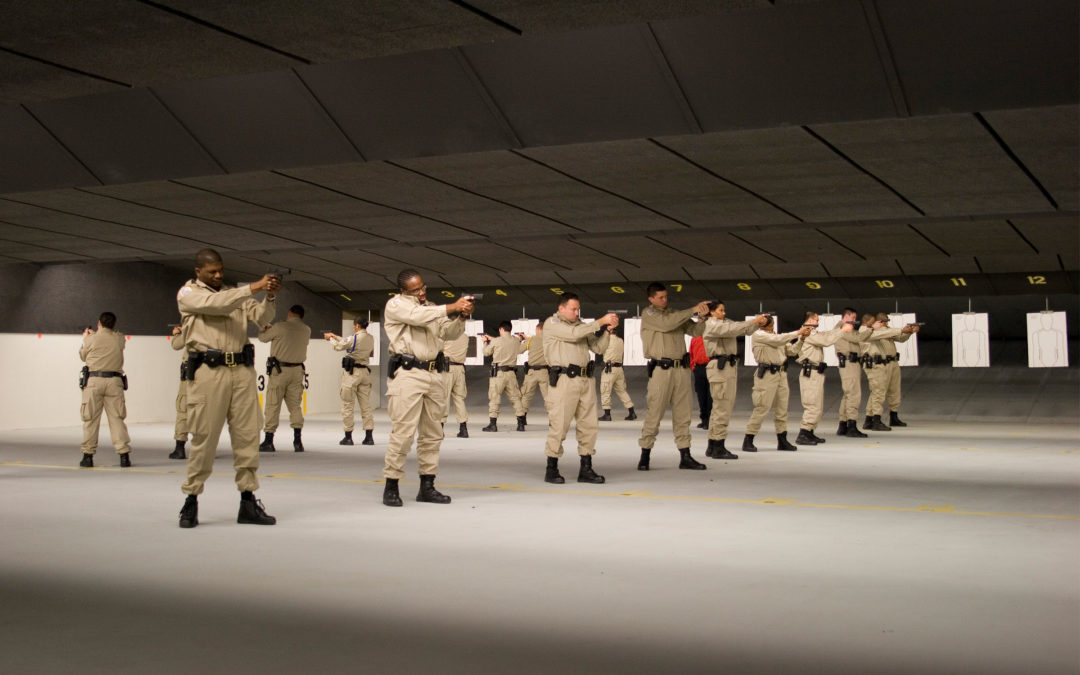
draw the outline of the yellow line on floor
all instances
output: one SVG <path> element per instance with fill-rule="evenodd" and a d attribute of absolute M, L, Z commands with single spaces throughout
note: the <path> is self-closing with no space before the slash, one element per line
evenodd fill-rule
<path fill-rule="evenodd" d="M 470 490 L 495 490 L 511 492 L 553 494 L 598 497 L 748 504 L 788 507 L 917 513 L 933 513 L 970 516 L 1073 520 L 1080 520 L 1080 516 L 1049 514 L 960 510 L 954 505 L 938 505 L 924 504 L 917 507 L 877 506 L 850 504 L 826 504 L 800 501 L 796 498 L 784 497 L 769 497 L 762 499 L 749 499 L 687 495 L 674 495 L 656 494 L 649 490 L 632 490 L 617 492 L 567 488 L 529 487 L 525 484 L 507 483 L 492 485 L 476 485 L 440 483 L 439 488 Z M 82 468 L 75 466 L 45 465 L 16 462 L 3 462 L 2 466 L 96 472 L 113 472 L 167 475 L 184 475 L 186 470 L 164 470 L 111 467 Z M 259 474 L 260 478 L 284 480 L 302 480 L 379 485 L 383 480 L 303 475 L 289 472 Z M 400 485 L 417 485 L 418 483 L 402 481 Z"/>

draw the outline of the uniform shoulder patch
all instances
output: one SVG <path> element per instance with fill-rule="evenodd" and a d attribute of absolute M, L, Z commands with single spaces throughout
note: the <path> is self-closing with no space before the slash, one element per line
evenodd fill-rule
<path fill-rule="evenodd" d="M 188 294 L 192 291 L 192 286 L 186 285 L 180 289 L 179 294 L 180 297 L 186 296 Z"/>

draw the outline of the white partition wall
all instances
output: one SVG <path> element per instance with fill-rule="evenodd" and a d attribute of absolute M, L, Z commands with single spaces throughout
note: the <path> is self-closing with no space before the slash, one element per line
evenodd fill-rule
<path fill-rule="evenodd" d="M 646 360 L 643 353 L 643 345 L 640 332 L 641 326 L 641 318 L 628 318 L 623 322 L 624 330 L 624 366 L 642 366 L 646 365 Z"/>
<path fill-rule="evenodd" d="M 953 354 L 952 363 L 953 367 L 990 367 L 989 344 L 988 314 L 968 312 L 952 315 L 952 338 Z"/>
<path fill-rule="evenodd" d="M 818 331 L 825 331 L 831 330 L 839 324 L 842 318 L 842 315 L 824 314 L 819 314 Z M 836 367 L 840 366 L 836 354 L 836 350 L 835 346 L 829 346 L 824 348 L 824 356 L 827 366 Z"/>
<path fill-rule="evenodd" d="M 536 334 L 536 328 L 539 322 L 537 319 L 516 319 L 511 321 L 512 327 L 512 333 L 523 333 L 527 339 L 530 338 Z M 518 355 L 517 364 L 524 365 L 528 359 L 528 353 L 527 351 Z"/>
<path fill-rule="evenodd" d="M 1044 367 L 1068 367 L 1068 357 L 1066 319 L 1066 312 L 1043 311 L 1043 312 L 1027 313 L 1028 355 L 1029 367 L 1035 368 Z"/>
<path fill-rule="evenodd" d="M 466 320 L 465 325 L 465 334 L 469 336 L 470 340 L 470 344 L 467 353 L 467 357 L 464 363 L 468 366 L 475 365 L 484 365 L 484 360 L 482 346 L 478 336 L 484 332 L 484 324 L 482 320 Z"/>
<path fill-rule="evenodd" d="M 895 342 L 899 358 L 899 366 L 918 366 L 919 362 L 918 355 L 918 335 L 913 335 L 905 342 Z M 915 313 L 891 313 L 889 316 L 889 326 L 893 328 L 902 328 L 905 324 L 915 323 L 917 319 Z"/>

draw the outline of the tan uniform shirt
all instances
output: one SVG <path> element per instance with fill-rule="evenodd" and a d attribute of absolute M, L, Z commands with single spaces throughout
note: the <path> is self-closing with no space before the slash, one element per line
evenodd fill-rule
<path fill-rule="evenodd" d="M 678 310 L 650 307 L 642 313 L 641 334 L 644 356 L 650 359 L 668 358 L 677 360 L 682 358 L 687 352 L 684 335 L 699 336 L 704 330 L 704 323 L 692 323 L 691 318 L 694 314 L 694 309 Z"/>
<path fill-rule="evenodd" d="M 445 356 L 452 362 L 460 364 L 464 364 L 467 357 L 470 336 L 463 333 L 456 338 L 444 341 L 443 351 Z"/>
<path fill-rule="evenodd" d="M 122 372 L 124 363 L 123 353 L 125 346 L 125 335 L 102 326 L 97 332 L 85 336 L 79 351 L 80 358 L 85 362 L 90 371 L 105 371 Z"/>
<path fill-rule="evenodd" d="M 868 327 L 861 326 L 856 328 L 852 333 L 842 334 L 835 344 L 836 352 L 848 356 L 852 353 L 861 354 L 863 350 L 863 344 L 873 331 Z"/>
<path fill-rule="evenodd" d="M 365 329 L 361 329 L 352 336 L 337 338 L 331 338 L 332 347 L 337 351 L 346 351 L 347 354 L 352 357 L 356 365 L 368 365 L 370 359 L 374 348 L 374 339 Z"/>
<path fill-rule="evenodd" d="M 544 351 L 543 336 L 542 331 L 540 335 L 535 335 L 527 340 L 528 352 L 528 363 L 530 367 L 542 366 L 549 365 Z"/>
<path fill-rule="evenodd" d="M 896 350 L 895 345 L 892 340 L 903 334 L 899 328 L 882 328 L 872 331 L 866 338 L 865 343 L 865 353 L 870 356 L 881 356 L 883 357 L 896 354 Z"/>
<path fill-rule="evenodd" d="M 609 344 L 609 336 L 605 329 L 599 338 L 595 333 L 602 328 L 596 321 L 585 323 L 579 319 L 572 323 L 567 321 L 557 313 L 545 320 L 543 331 L 543 347 L 549 365 L 565 367 L 571 365 L 576 365 L 585 368 L 591 359 L 591 352 L 602 353 Z"/>
<path fill-rule="evenodd" d="M 808 360 L 815 365 L 824 362 L 824 348 L 835 345 L 843 334 L 842 325 L 833 329 L 825 331 L 815 331 L 803 339 L 801 343 L 799 355 L 799 360 Z"/>
<path fill-rule="evenodd" d="M 711 317 L 706 322 L 702 336 L 707 356 L 732 355 L 737 355 L 738 343 L 738 337 L 753 334 L 757 328 L 757 324 L 752 320 L 736 322 L 727 319 L 721 320 Z"/>
<path fill-rule="evenodd" d="M 603 361 L 606 363 L 623 363 L 625 348 L 625 343 L 623 339 L 613 333 L 608 333 L 608 343 L 602 354 Z"/>
<path fill-rule="evenodd" d="M 217 291 L 200 281 L 196 281 L 181 288 L 177 296 L 178 306 L 181 313 L 185 343 L 189 351 L 204 351 L 208 349 L 216 349 L 228 352 L 240 352 L 247 343 L 247 322 L 251 321 L 261 326 L 272 320 L 275 314 L 275 301 L 268 296 L 261 302 L 254 301 L 249 285 Z"/>
<path fill-rule="evenodd" d="M 486 356 L 492 356 L 492 363 L 497 366 L 516 366 L 518 354 L 523 353 L 526 349 L 526 344 L 517 337 L 511 334 L 507 333 L 491 340 L 484 348 L 483 353 Z"/>
<path fill-rule="evenodd" d="M 268 329 L 260 331 L 258 338 L 261 342 L 271 342 L 271 357 L 286 363 L 302 363 L 306 361 L 307 349 L 310 342 L 311 330 L 300 318 L 293 316 L 282 322 L 278 322 L 272 325 Z"/>
<path fill-rule="evenodd" d="M 388 353 L 410 355 L 422 361 L 430 361 L 438 356 L 446 340 L 455 338 L 464 332 L 464 320 L 459 316 L 453 319 L 447 317 L 445 305 L 436 305 L 429 301 L 423 304 L 414 296 L 398 294 L 391 297 L 384 308 L 385 330 L 389 340 Z"/>
<path fill-rule="evenodd" d="M 755 358 L 759 364 L 780 365 L 786 361 L 787 357 L 797 354 L 800 347 L 799 343 L 791 344 L 791 340 L 800 338 L 796 331 L 786 333 L 776 334 L 762 329 L 753 333 L 752 350 Z"/>

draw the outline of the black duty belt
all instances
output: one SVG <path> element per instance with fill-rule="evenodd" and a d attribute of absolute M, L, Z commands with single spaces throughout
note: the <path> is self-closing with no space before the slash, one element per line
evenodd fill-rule
<path fill-rule="evenodd" d="M 302 363 L 283 362 L 272 356 L 268 358 L 266 363 L 267 375 L 271 375 L 275 369 L 279 375 L 282 373 L 281 367 L 299 367 L 304 368 L 304 364 Z"/>
<path fill-rule="evenodd" d="M 90 377 L 104 377 L 109 378 L 118 377 L 122 378 L 124 376 L 122 372 L 114 371 L 88 371 L 87 374 Z"/>
<path fill-rule="evenodd" d="M 88 382 L 89 377 L 118 378 L 122 379 L 122 386 L 125 391 L 128 389 L 128 381 L 126 375 L 117 371 L 90 371 L 86 365 L 80 370 L 79 385 L 79 389 L 85 389 Z"/>
<path fill-rule="evenodd" d="M 566 366 L 548 366 L 549 378 L 549 386 L 556 386 L 560 376 L 564 374 L 570 378 L 574 378 L 582 376 L 588 377 L 592 377 L 594 373 L 595 363 L 590 361 L 585 367 L 574 364 Z"/>
<path fill-rule="evenodd" d="M 688 353 L 683 355 L 680 359 L 663 358 L 659 359 L 649 359 L 647 363 L 647 368 L 648 376 L 651 377 L 656 367 L 660 367 L 663 371 L 675 367 L 690 368 L 690 356 Z"/>
<path fill-rule="evenodd" d="M 722 370 L 729 365 L 733 367 L 737 365 L 738 359 L 737 355 L 717 355 L 709 357 L 712 360 L 716 360 L 718 369 Z"/>
<path fill-rule="evenodd" d="M 787 364 L 786 362 L 782 364 L 770 364 L 760 363 L 758 364 L 756 373 L 758 378 L 763 379 L 766 373 L 775 374 L 781 372 L 786 372 L 787 368 Z"/>
<path fill-rule="evenodd" d="M 604 372 L 608 373 L 612 372 L 612 368 L 619 368 L 623 367 L 623 363 L 619 362 L 604 362 Z"/>
<path fill-rule="evenodd" d="M 249 344 L 244 346 L 241 352 L 225 352 L 213 349 L 202 351 L 190 352 L 185 363 L 186 367 L 184 380 L 195 380 L 195 371 L 202 365 L 214 368 L 220 367 L 255 366 L 254 346 Z"/>
<path fill-rule="evenodd" d="M 342 367 L 345 372 L 351 375 L 355 369 L 364 369 L 370 372 L 370 368 L 366 365 L 358 363 L 353 357 L 347 355 L 342 358 Z M 291 365 L 289 364 L 280 364 L 283 365 Z"/>
<path fill-rule="evenodd" d="M 827 366 L 826 362 L 816 363 L 812 362 L 807 359 L 799 362 L 799 364 L 802 368 L 802 377 L 810 377 L 812 372 L 815 371 L 819 373 L 825 373 Z"/>
<path fill-rule="evenodd" d="M 493 378 L 498 376 L 500 372 L 517 372 L 517 366 L 501 366 L 493 364 L 490 367 L 489 376 Z"/>
<path fill-rule="evenodd" d="M 850 361 L 854 362 L 858 361 L 860 357 L 859 356 L 858 352 L 851 351 L 853 352 L 847 352 L 847 357 Z"/>
<path fill-rule="evenodd" d="M 402 368 L 406 370 L 417 369 L 440 373 L 449 372 L 450 361 L 440 352 L 435 359 L 429 361 L 417 359 L 415 356 L 406 354 L 394 354 L 390 356 L 388 367 L 388 378 L 392 379 L 395 375 L 398 368 Z"/>
<path fill-rule="evenodd" d="M 548 365 L 531 365 L 527 362 L 525 365 L 525 372 L 527 373 L 531 370 L 549 370 L 550 366 Z"/>
<path fill-rule="evenodd" d="M 465 362 L 459 362 L 449 361 L 450 366 L 465 366 Z"/>

